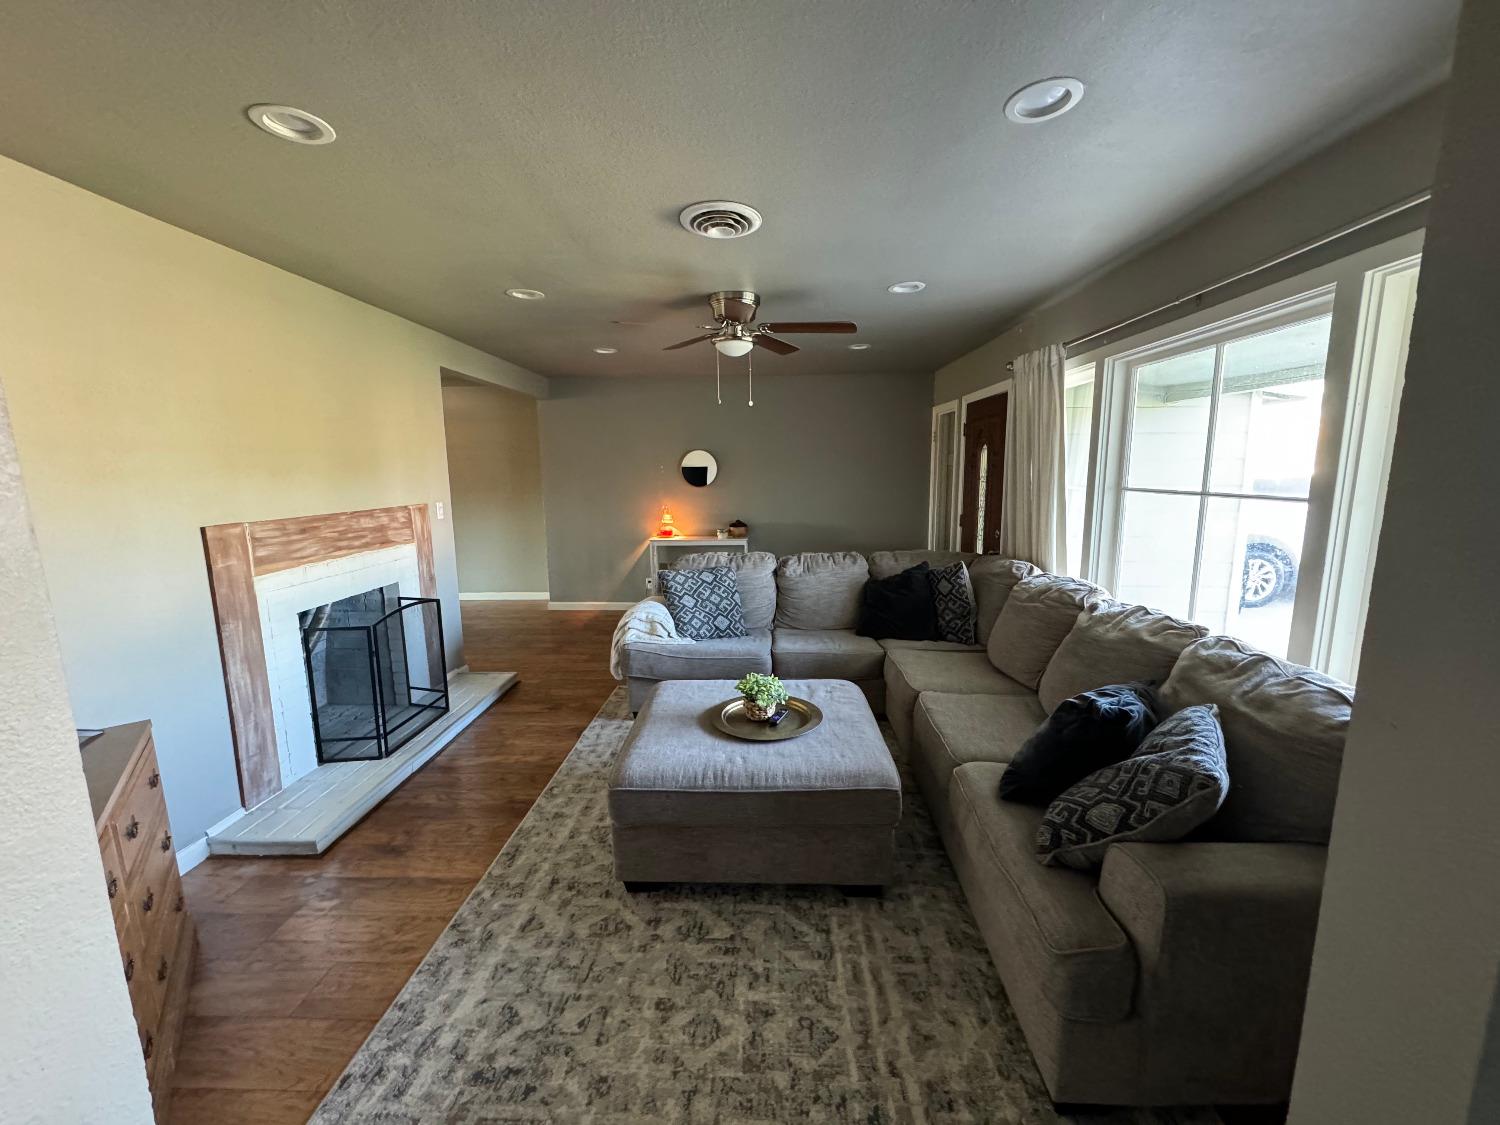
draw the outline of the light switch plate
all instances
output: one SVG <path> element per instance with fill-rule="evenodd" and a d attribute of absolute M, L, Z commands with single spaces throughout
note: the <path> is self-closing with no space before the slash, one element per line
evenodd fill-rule
<path fill-rule="evenodd" d="M 442 520 L 444 517 L 445 507 L 444 502 L 438 500 L 435 504 L 435 515 L 437 519 Z"/>

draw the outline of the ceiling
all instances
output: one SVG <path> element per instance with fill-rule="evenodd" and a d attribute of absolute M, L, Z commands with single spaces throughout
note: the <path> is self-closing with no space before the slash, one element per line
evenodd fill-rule
<path fill-rule="evenodd" d="M 930 371 L 979 344 L 1028 305 L 1442 80 L 1459 0 L 1110 0 L 1078 5 L 1045 0 L 784 0 L 751 4 L 718 0 L 550 0 L 543 2 L 352 0 L 79 0 L 6 0 L 0 21 L 0 152 L 145 212 L 419 322 L 543 374 L 697 374 L 713 368 L 710 347 L 660 352 L 704 323 L 708 290 L 750 287 L 764 294 L 761 319 L 855 319 L 870 350 L 849 352 L 850 337 L 799 337 L 806 350 L 790 358 L 757 354 L 766 371 Z M 1089 84 L 1083 104 L 1047 125 L 1015 126 L 1000 111 L 1007 96 L 1024 83 L 1062 73 Z M 682 231 L 675 216 L 686 203 L 722 197 L 763 211 L 765 227 L 745 239 L 718 243 Z M 290 145 L 252 127 L 242 111 L 256 101 L 293 104 L 328 119 L 339 133 L 332 146 Z M 885 286 L 912 278 L 929 283 L 920 295 L 892 296 Z M 541 303 L 506 298 L 510 286 L 545 290 Z"/>

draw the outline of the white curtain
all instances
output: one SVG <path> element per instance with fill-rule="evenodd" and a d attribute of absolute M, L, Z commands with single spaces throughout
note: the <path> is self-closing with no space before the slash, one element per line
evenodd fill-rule
<path fill-rule="evenodd" d="M 1009 405 L 1009 433 L 1006 445 L 1004 487 L 1000 531 L 1000 551 L 1007 556 L 1027 560 L 1049 572 L 1059 574 L 1066 560 L 1064 390 L 1065 353 L 1062 345 L 1051 345 L 1015 358 Z"/>

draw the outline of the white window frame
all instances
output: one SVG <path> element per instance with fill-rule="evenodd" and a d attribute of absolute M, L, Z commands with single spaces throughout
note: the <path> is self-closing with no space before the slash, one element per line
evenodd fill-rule
<path fill-rule="evenodd" d="M 1323 591 L 1329 582 L 1330 538 L 1341 503 L 1347 502 L 1341 493 L 1342 451 L 1349 447 L 1353 376 L 1367 275 L 1421 253 L 1424 232 L 1415 231 L 1247 294 L 1234 297 L 1184 317 L 1069 358 L 1069 366 L 1096 363 L 1093 440 L 1082 564 L 1086 578 L 1113 590 L 1117 567 L 1123 474 L 1133 387 L 1129 387 L 1128 369 L 1145 355 L 1164 352 L 1197 335 L 1205 347 L 1221 333 L 1238 336 L 1260 317 L 1265 330 L 1276 326 L 1267 314 L 1294 309 L 1299 301 L 1330 291 L 1332 319 L 1318 444 L 1308 499 L 1308 511 L 1288 655 L 1291 660 L 1309 664 L 1327 649 Z"/>
<path fill-rule="evenodd" d="M 1065 364 L 1064 379 L 1065 392 L 1086 381 L 1092 381 L 1094 386 L 1091 402 L 1091 419 L 1087 436 L 1088 452 L 1085 482 L 1085 498 L 1079 573 L 1076 577 L 1083 577 L 1092 573 L 1093 547 L 1093 524 L 1095 516 L 1094 493 L 1098 467 L 1101 402 L 1103 395 L 1103 374 L 1098 361 L 1088 356 L 1068 359 Z"/>
<path fill-rule="evenodd" d="M 936 405 L 932 408 L 929 467 L 929 488 L 927 522 L 927 545 L 930 550 L 956 550 L 958 506 L 961 494 L 962 462 L 961 458 L 962 426 L 960 418 L 960 403 L 957 398 Z M 938 433 L 941 418 L 952 414 L 954 421 L 953 470 L 949 488 L 949 512 L 953 516 L 948 527 L 938 527 L 938 495 L 940 474 Z"/>

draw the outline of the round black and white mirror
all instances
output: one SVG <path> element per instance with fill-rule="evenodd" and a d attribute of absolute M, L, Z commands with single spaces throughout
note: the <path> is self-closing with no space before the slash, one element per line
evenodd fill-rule
<path fill-rule="evenodd" d="M 696 449 L 684 454 L 680 464 L 680 470 L 683 478 L 687 483 L 696 487 L 703 487 L 714 482 L 717 475 L 718 467 L 717 462 L 713 455 L 705 450 Z"/>

